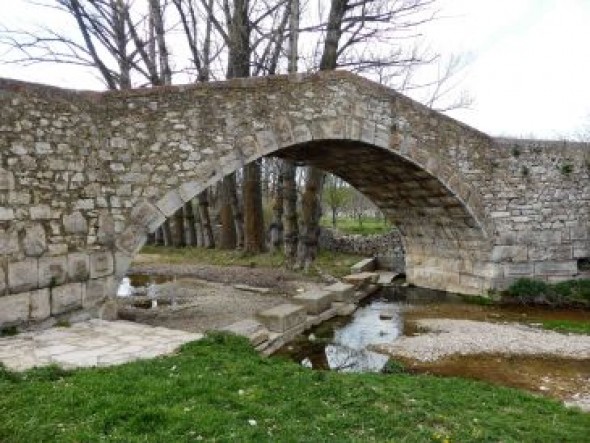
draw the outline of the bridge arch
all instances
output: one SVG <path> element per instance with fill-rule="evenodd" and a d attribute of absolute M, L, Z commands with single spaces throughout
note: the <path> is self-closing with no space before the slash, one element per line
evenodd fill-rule
<path fill-rule="evenodd" d="M 306 161 L 341 176 L 376 202 L 404 234 L 409 280 L 422 286 L 476 294 L 506 284 L 519 276 L 539 276 L 546 279 L 563 278 L 577 274 L 577 259 L 587 257 L 590 249 L 587 148 L 495 139 L 433 111 L 389 89 L 343 71 L 326 73 L 233 80 L 227 82 L 100 93 L 68 90 L 0 79 L 0 327 L 67 314 L 79 308 L 96 309 L 113 291 L 148 234 L 197 193 L 243 165 L 270 154 Z M 555 158 L 570 165 L 567 177 L 554 165 Z M 526 160 L 532 172 L 524 178 L 520 172 Z"/>

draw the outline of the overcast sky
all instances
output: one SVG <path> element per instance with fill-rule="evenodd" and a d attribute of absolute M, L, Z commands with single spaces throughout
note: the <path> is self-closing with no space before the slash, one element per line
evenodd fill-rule
<path fill-rule="evenodd" d="M 550 138 L 561 138 L 573 135 L 590 121 L 590 0 L 439 0 L 440 15 L 446 17 L 429 25 L 423 36 L 431 46 L 443 53 L 469 54 L 472 61 L 463 73 L 461 88 L 467 90 L 475 100 L 471 110 L 458 111 L 450 115 L 492 135 L 531 136 Z M 23 67 L 0 64 L 0 76 L 53 84 L 64 87 L 98 89 L 102 86 L 92 75 L 68 66 L 44 66 Z M 12 27 L 29 27 L 31 23 L 45 23 L 51 18 L 45 10 L 42 15 L 22 0 L 4 0 L 0 23 Z"/>

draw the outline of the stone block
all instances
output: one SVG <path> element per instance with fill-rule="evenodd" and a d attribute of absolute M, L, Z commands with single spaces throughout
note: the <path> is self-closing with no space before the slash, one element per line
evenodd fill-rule
<path fill-rule="evenodd" d="M 46 234 L 44 229 L 42 225 L 38 224 L 33 224 L 35 225 L 30 226 L 25 229 L 25 234 L 23 240 L 23 246 L 25 254 L 28 256 L 36 257 L 42 255 L 47 249 Z"/>
<path fill-rule="evenodd" d="M 38 284 L 40 288 L 64 284 L 66 280 L 68 267 L 67 262 L 67 256 L 56 256 L 54 257 L 44 257 L 40 258 L 38 264 L 39 268 L 39 279 Z"/>
<path fill-rule="evenodd" d="M 70 253 L 67 257 L 68 276 L 71 281 L 85 281 L 88 277 L 90 273 L 89 255 L 85 253 Z"/>
<path fill-rule="evenodd" d="M 30 218 L 33 220 L 43 220 L 50 219 L 51 217 L 51 210 L 49 206 L 47 205 L 36 205 L 38 206 L 33 206 L 29 208 L 30 214 Z"/>
<path fill-rule="evenodd" d="M 278 145 L 276 137 L 272 130 L 264 130 L 260 131 L 257 131 L 255 135 L 258 144 L 259 150 L 261 154 L 265 154 L 273 152 L 278 149 Z"/>
<path fill-rule="evenodd" d="M 169 192 L 162 198 L 156 203 L 157 208 L 167 217 L 172 216 L 184 203 L 179 193 L 175 190 Z"/>
<path fill-rule="evenodd" d="M 20 294 L 0 297 L 0 328 L 3 328 L 12 326 L 16 326 L 29 320 L 30 298 L 30 292 L 26 292 Z"/>
<path fill-rule="evenodd" d="M 573 258 L 573 249 L 571 244 L 564 244 L 562 245 L 529 246 L 528 251 L 528 256 L 530 260 L 535 261 L 558 260 L 567 260 Z"/>
<path fill-rule="evenodd" d="M 14 254 L 20 252 L 18 233 L 16 230 L 7 231 L 2 229 L 0 232 L 0 256 L 4 256 Z"/>
<path fill-rule="evenodd" d="M 90 256 L 90 278 L 97 278 L 112 275 L 114 271 L 114 265 L 113 254 L 109 252 L 93 252 Z"/>
<path fill-rule="evenodd" d="M 15 187 L 15 183 L 14 174 L 10 171 L 8 171 L 2 168 L 0 168 L 0 191 L 12 191 Z"/>
<path fill-rule="evenodd" d="M 581 241 L 574 241 L 573 244 L 573 258 L 575 259 L 586 258 L 590 258 L 590 241 L 583 241 L 579 240 Z"/>
<path fill-rule="evenodd" d="M 252 319 L 245 319 L 222 328 L 223 331 L 227 331 L 240 336 L 247 337 L 253 346 L 257 346 L 268 340 L 269 336 L 268 331 L 262 324 Z"/>
<path fill-rule="evenodd" d="M 115 229 L 115 222 L 112 216 L 105 210 L 100 212 L 98 219 L 97 240 L 101 245 L 110 246 L 114 244 L 116 234 Z"/>
<path fill-rule="evenodd" d="M 368 272 L 374 271 L 376 268 L 376 259 L 373 257 L 369 258 L 367 258 L 355 264 L 351 267 L 351 272 L 353 273 Z"/>
<path fill-rule="evenodd" d="M 144 228 L 149 232 L 154 232 L 166 219 L 164 215 L 153 205 L 147 201 L 143 201 L 132 209 L 131 214 L 131 220 L 136 224 Z"/>
<path fill-rule="evenodd" d="M 333 300 L 331 292 L 324 290 L 313 290 L 294 296 L 291 300 L 293 303 L 304 307 L 307 313 L 311 315 L 316 315 L 330 308 Z"/>
<path fill-rule="evenodd" d="M 333 301 L 342 302 L 348 302 L 352 301 L 354 296 L 355 290 L 355 286 L 348 283 L 338 282 L 323 288 L 330 293 Z"/>
<path fill-rule="evenodd" d="M 352 284 L 357 288 L 364 285 L 373 283 L 377 283 L 379 277 L 377 273 L 371 272 L 362 272 L 358 273 L 352 274 L 342 277 L 342 280 L 346 283 Z"/>
<path fill-rule="evenodd" d="M 35 321 L 41 321 L 47 319 L 51 315 L 50 296 L 50 290 L 46 288 L 30 292 L 30 320 Z"/>
<path fill-rule="evenodd" d="M 116 243 L 117 248 L 122 251 L 131 256 L 136 254 L 141 248 L 145 243 L 147 239 L 147 235 L 144 230 L 144 229 L 135 225 L 131 225 L 126 228 L 119 236 Z"/>
<path fill-rule="evenodd" d="M 524 262 L 528 260 L 528 250 L 527 246 L 514 245 L 512 246 L 494 246 L 492 251 L 491 258 L 492 261 L 497 263 L 500 262 Z"/>
<path fill-rule="evenodd" d="M 63 215 L 63 223 L 64 229 L 67 234 L 86 234 L 88 231 L 88 225 L 87 221 L 82 214 L 78 211 L 68 215 Z"/>
<path fill-rule="evenodd" d="M 8 263 L 8 285 L 11 293 L 18 293 L 37 289 L 38 285 L 38 263 L 37 259 L 27 259 L 23 261 Z"/>
<path fill-rule="evenodd" d="M 179 187 L 178 191 L 180 196 L 183 201 L 187 202 L 192 199 L 196 197 L 203 189 L 202 185 L 198 182 L 190 182 L 184 183 Z M 155 226 L 154 230 L 158 228 L 160 226 Z"/>
<path fill-rule="evenodd" d="M 130 266 L 133 259 L 133 257 L 121 252 L 115 252 L 115 269 L 114 271 L 115 277 L 120 278 L 124 277 L 129 269 Z"/>
<path fill-rule="evenodd" d="M 534 266 L 535 268 L 535 275 L 538 276 L 561 275 L 574 276 L 577 272 L 577 263 L 574 259 L 569 261 L 552 261 L 536 262 Z"/>
<path fill-rule="evenodd" d="M 115 291 L 115 279 L 112 277 L 104 277 L 97 279 L 89 280 L 85 283 L 86 287 L 83 293 L 82 304 L 84 309 L 94 307 L 102 303 L 105 299 L 113 296 Z"/>
<path fill-rule="evenodd" d="M 301 306 L 290 304 L 284 304 L 262 311 L 256 314 L 257 319 L 270 331 L 281 333 L 306 322 L 306 310 Z"/>
<path fill-rule="evenodd" d="M 84 283 L 70 283 L 68 284 L 53 288 L 51 292 L 51 314 L 55 315 L 82 308 L 83 294 L 85 287 Z"/>
<path fill-rule="evenodd" d="M 524 263 L 517 263 L 503 264 L 502 266 L 504 273 L 504 277 L 528 277 L 534 275 L 534 264 L 530 262 Z"/>

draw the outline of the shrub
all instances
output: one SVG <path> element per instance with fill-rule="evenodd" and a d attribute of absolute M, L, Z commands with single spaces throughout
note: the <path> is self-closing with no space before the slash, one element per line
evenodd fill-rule
<path fill-rule="evenodd" d="M 539 280 L 535 280 L 526 278 L 520 278 L 511 285 L 510 286 L 507 291 L 508 295 L 515 297 L 531 299 L 541 296 L 546 296 L 549 291 L 549 285 L 545 282 Z"/>

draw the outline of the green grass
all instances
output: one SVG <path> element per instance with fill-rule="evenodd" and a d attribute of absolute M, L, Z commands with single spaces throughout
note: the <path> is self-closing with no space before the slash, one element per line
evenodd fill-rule
<path fill-rule="evenodd" d="M 590 334 L 590 322 L 569 320 L 541 320 L 542 328 L 554 330 L 560 332 L 569 332 L 581 334 Z"/>
<path fill-rule="evenodd" d="M 587 441 L 590 415 L 564 408 L 557 401 L 538 397 L 519 391 L 461 379 L 401 374 L 345 374 L 333 372 L 315 372 L 287 361 L 259 357 L 242 338 L 223 335 L 214 335 L 206 339 L 186 345 L 178 355 L 128 364 L 112 368 L 82 370 L 67 372 L 54 368 L 30 371 L 21 375 L 0 370 L 0 441 L 8 443 L 49 441 L 72 442 L 118 441 L 123 442 L 254 441 L 284 442 L 307 441 L 362 441 L 423 442 L 434 441 L 571 442 Z"/>
<path fill-rule="evenodd" d="M 192 247 L 180 248 L 157 246 L 144 246 L 140 252 L 143 254 L 157 255 L 156 260 L 168 263 L 181 263 L 185 264 L 196 263 L 205 263 L 218 266 L 241 266 L 274 268 L 286 266 L 286 257 L 281 253 L 246 254 L 241 251 L 212 249 Z M 349 254 L 326 251 L 321 251 L 313 265 L 332 276 L 339 277 L 349 274 L 351 266 L 366 257 L 353 254 Z"/>
<path fill-rule="evenodd" d="M 337 219 L 336 229 L 341 232 L 347 234 L 357 234 L 364 235 L 383 234 L 388 233 L 392 228 L 388 222 L 382 218 L 377 219 L 372 217 L 363 217 L 361 224 L 357 218 L 341 218 Z M 324 217 L 321 221 L 321 226 L 332 227 L 332 222 L 330 217 Z"/>

